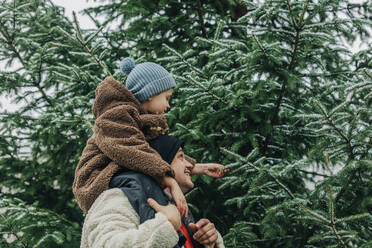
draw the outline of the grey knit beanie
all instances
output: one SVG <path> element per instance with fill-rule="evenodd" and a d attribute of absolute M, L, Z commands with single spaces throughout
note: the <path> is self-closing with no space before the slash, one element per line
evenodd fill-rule
<path fill-rule="evenodd" d="M 176 87 L 175 81 L 169 72 L 161 66 L 157 64 L 151 62 L 147 62 L 136 65 L 134 60 L 128 57 L 121 60 L 120 67 L 122 72 L 128 75 L 126 82 L 126 86 L 140 102 L 143 102 L 152 96 L 153 96 L 170 89 Z"/>

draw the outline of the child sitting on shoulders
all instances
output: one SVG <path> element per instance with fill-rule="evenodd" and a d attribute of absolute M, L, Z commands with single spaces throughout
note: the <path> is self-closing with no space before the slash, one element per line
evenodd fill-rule
<path fill-rule="evenodd" d="M 169 100 L 176 85 L 174 80 L 170 73 L 158 64 L 147 62 L 136 65 L 133 59 L 125 58 L 121 63 L 121 71 L 128 75 L 126 81 L 126 87 L 112 77 L 108 77 L 96 88 L 96 96 L 93 106 L 93 113 L 95 118 L 94 133 L 88 140 L 76 169 L 73 185 L 73 192 L 81 209 L 86 213 L 96 199 L 103 191 L 108 189 L 110 181 L 114 174 L 122 170 L 134 170 L 150 176 L 164 187 L 169 187 L 176 204 L 182 216 L 187 215 L 188 209 L 185 198 L 174 177 L 174 173 L 170 165 L 162 159 L 160 155 L 148 145 L 148 141 L 161 135 L 168 134 L 169 129 L 164 114 L 169 107 Z M 192 174 L 204 174 L 214 177 L 220 177 L 227 171 L 222 171 L 223 166 L 219 164 L 196 164 L 194 159 L 186 156 L 187 160 L 194 165 Z"/>

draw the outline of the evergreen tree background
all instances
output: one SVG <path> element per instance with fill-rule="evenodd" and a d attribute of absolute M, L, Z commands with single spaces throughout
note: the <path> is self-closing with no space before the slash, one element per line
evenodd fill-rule
<path fill-rule="evenodd" d="M 371 25 L 369 3 L 352 4 L 347 1 L 273 1 L 153 1 L 149 0 L 103 1 L 101 6 L 84 10 L 98 26 L 93 30 L 81 30 L 77 19 L 69 20 L 61 7 L 55 6 L 52 1 L 1 1 L 0 8 L 0 59 L 7 67 L 1 68 L 0 95 L 9 97 L 21 106 L 15 113 L 2 106 L 0 116 L 0 219 L 0 247 L 79 247 L 83 215 L 74 201 L 71 189 L 75 167 L 91 131 L 89 124 L 94 122 L 91 111 L 95 88 L 108 74 L 123 82 L 125 78 L 116 68 L 122 57 L 131 56 L 138 61 L 154 61 L 160 63 L 174 74 L 178 85 L 167 117 L 173 134 L 185 140 L 187 153 L 202 162 L 218 161 L 231 169 L 223 179 L 213 180 L 204 176 L 194 177 L 197 187 L 186 196 L 196 216 L 209 218 L 223 235 L 226 247 L 372 247 L 372 235 L 372 172 L 372 114 L 371 50 L 366 49 L 353 54 L 343 42 L 351 44 L 358 38 L 368 45 L 370 40 L 368 29 Z"/>

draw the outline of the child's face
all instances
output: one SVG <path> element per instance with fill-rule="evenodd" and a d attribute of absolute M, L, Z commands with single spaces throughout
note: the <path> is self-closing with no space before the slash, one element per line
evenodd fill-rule
<path fill-rule="evenodd" d="M 166 110 L 170 108 L 169 103 L 169 101 L 173 92 L 173 89 L 169 89 L 169 90 L 163 92 L 157 95 L 155 95 L 150 98 L 144 102 L 143 101 L 142 106 L 147 112 L 157 114 L 164 114 Z"/>

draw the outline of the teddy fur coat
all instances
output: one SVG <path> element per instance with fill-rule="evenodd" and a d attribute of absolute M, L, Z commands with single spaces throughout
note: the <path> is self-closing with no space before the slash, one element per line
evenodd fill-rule
<path fill-rule="evenodd" d="M 150 176 L 157 180 L 166 175 L 174 176 L 174 173 L 170 165 L 162 159 L 158 153 L 150 147 L 147 141 L 168 133 L 169 129 L 165 117 L 162 115 L 148 113 L 142 108 L 140 103 L 130 91 L 122 84 L 117 81 L 112 77 L 108 77 L 96 88 L 96 97 L 93 106 L 93 113 L 95 118 L 94 133 L 87 142 L 75 171 L 75 176 L 73 184 L 73 192 L 80 208 L 86 213 L 96 199 L 103 191 L 108 189 L 111 178 L 117 172 L 122 169 L 127 169 L 137 171 Z M 193 164 L 195 160 L 189 158 Z"/>

